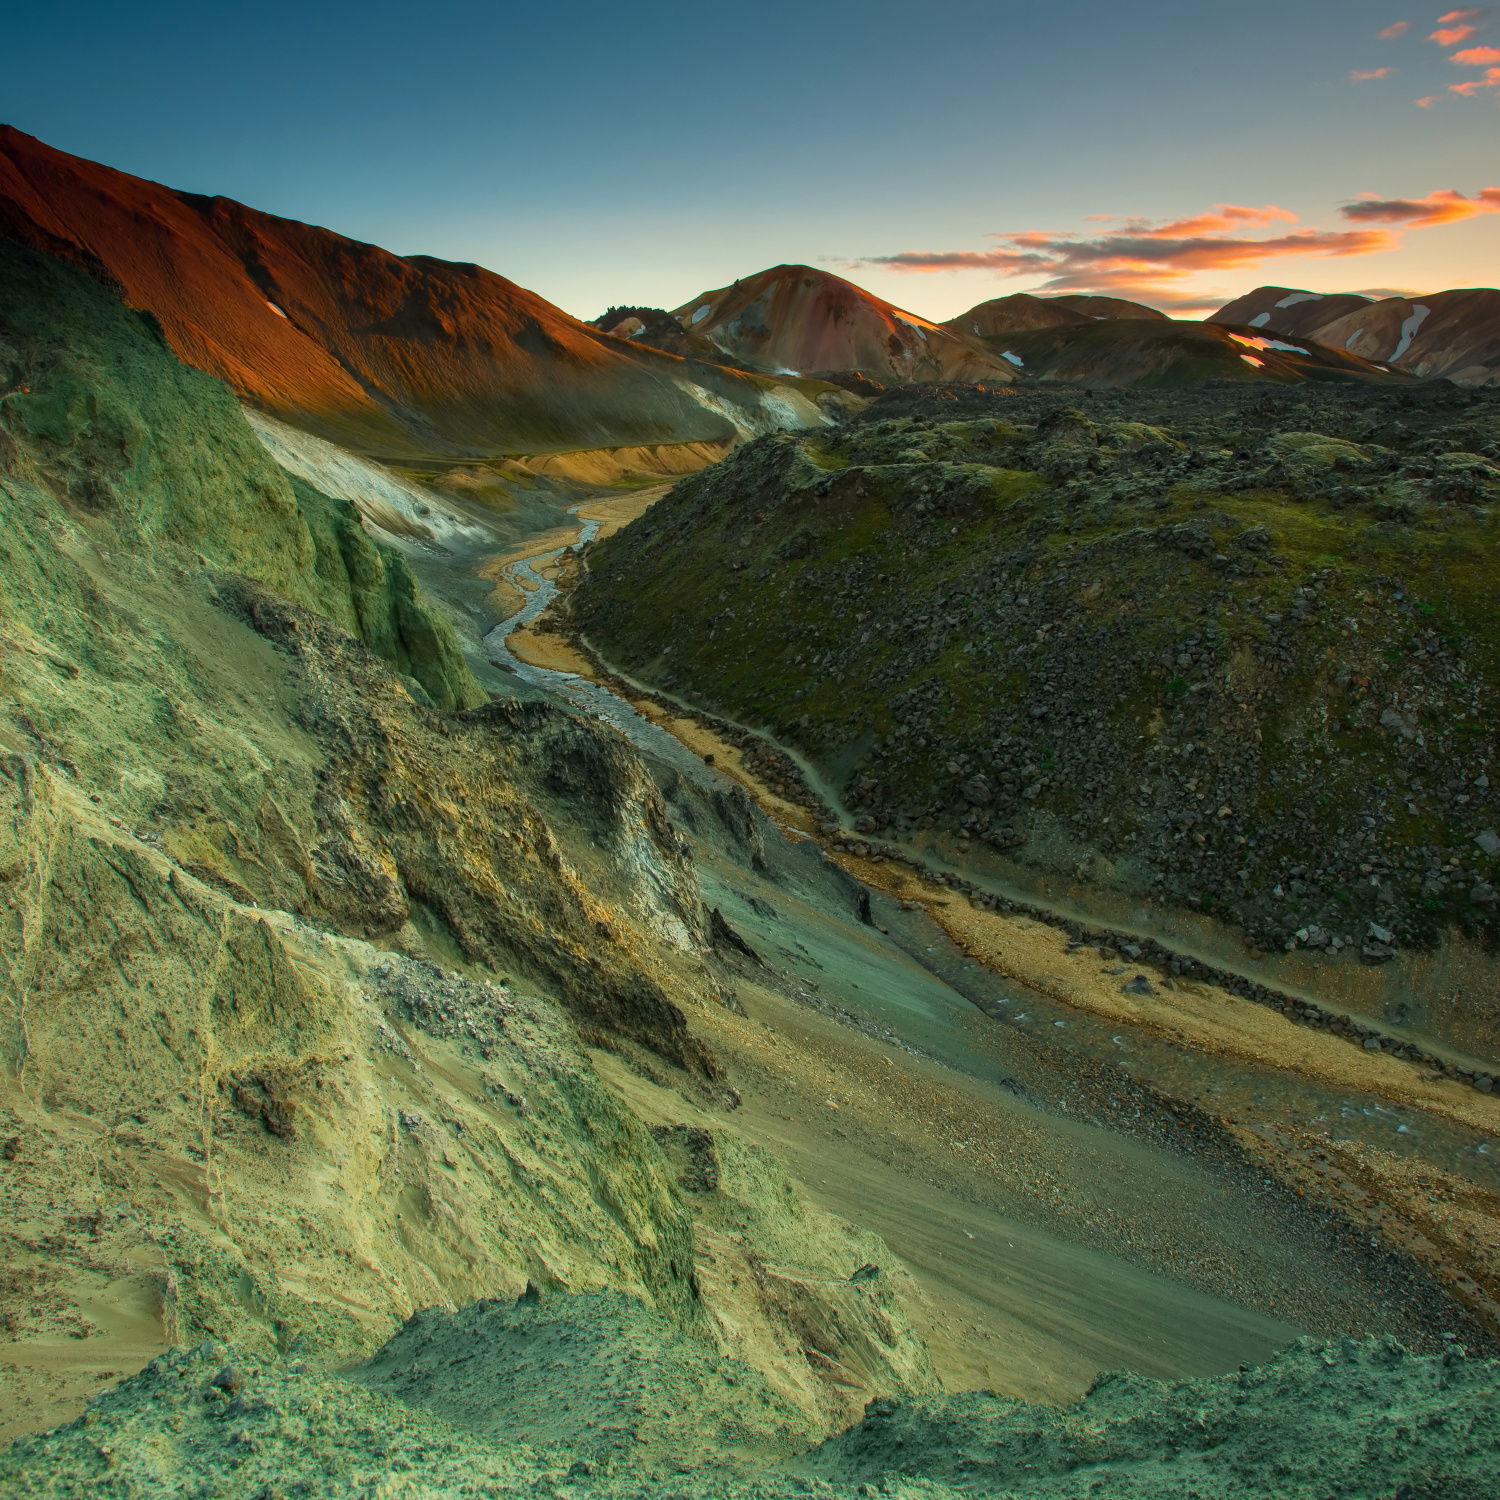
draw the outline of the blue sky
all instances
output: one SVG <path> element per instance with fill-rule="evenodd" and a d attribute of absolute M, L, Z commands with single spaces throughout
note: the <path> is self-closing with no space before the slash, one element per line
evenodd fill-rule
<path fill-rule="evenodd" d="M 1500 23 L 1483 10 L 1310 0 L 1224 7 L 1168 2 L 1047 7 L 948 0 L 742 7 L 594 4 L 276 3 L 249 10 L 179 4 L 34 6 L 7 16 L 0 118 L 65 150 L 185 189 L 228 196 L 398 250 L 481 262 L 584 317 L 625 301 L 676 307 L 700 291 L 785 260 L 822 265 L 926 316 L 948 317 L 985 298 L 1033 288 L 1118 290 L 1186 311 L 1269 281 L 1324 290 L 1494 284 L 1500 248 L 1500 199 L 1477 196 L 1500 179 Z M 1358 220 L 1339 211 L 1362 197 L 1377 206 Z"/>

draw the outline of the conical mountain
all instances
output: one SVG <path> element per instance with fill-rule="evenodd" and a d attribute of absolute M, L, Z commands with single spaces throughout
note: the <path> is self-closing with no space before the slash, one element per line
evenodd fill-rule
<path fill-rule="evenodd" d="M 979 337 L 988 337 L 1013 331 L 1065 326 L 1112 319 L 1166 320 L 1166 315 L 1153 308 L 1123 299 L 1075 294 L 1053 297 L 1040 297 L 1025 292 L 983 302 L 942 325 L 950 330 Z"/>
<path fill-rule="evenodd" d="M 1114 319 L 1131 320 L 1157 320 L 1168 321 L 1168 315 L 1155 308 L 1132 300 L 1089 294 L 1066 294 L 1045 300 L 1069 308 L 1097 321 Z"/>
<path fill-rule="evenodd" d="M 710 340 L 713 347 L 753 368 L 779 373 L 812 374 L 855 371 L 879 381 L 975 381 L 1015 379 L 1015 370 L 974 338 L 898 308 L 842 278 L 802 265 L 781 265 L 691 299 L 674 312 L 692 338 Z"/>

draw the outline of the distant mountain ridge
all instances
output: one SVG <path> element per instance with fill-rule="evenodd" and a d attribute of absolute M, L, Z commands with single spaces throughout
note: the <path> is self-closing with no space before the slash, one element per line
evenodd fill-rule
<path fill-rule="evenodd" d="M 1500 384 L 1500 290 L 1489 288 L 1453 289 L 1427 295 L 1374 299 L 1357 293 L 1325 294 L 1268 285 L 1226 304 L 1208 320 L 1213 323 L 1250 326 L 1270 333 L 1307 338 L 1426 379 L 1443 378 L 1471 386 Z"/>
<path fill-rule="evenodd" d="M 391 253 L 320 228 L 256 211 L 229 199 L 180 192 L 58 151 L 11 127 L 0 125 L 0 234 L 81 266 L 157 317 L 178 357 L 225 380 L 243 400 L 330 440 L 382 457 L 472 456 L 644 443 L 713 440 L 821 420 L 814 403 L 791 388 L 608 338 L 525 289 L 480 266 Z"/>
<path fill-rule="evenodd" d="M 947 329 L 979 337 L 1046 327 L 1072 326 L 1113 319 L 1167 320 L 1166 315 L 1142 304 L 1119 299 L 1078 295 L 1040 297 L 1025 292 L 981 303 L 943 324 Z"/>
<path fill-rule="evenodd" d="M 1207 381 L 1242 383 L 1299 383 L 1307 381 L 1353 381 L 1377 384 L 1408 383 L 1411 376 L 1305 336 L 1265 337 L 1270 330 L 1185 320 L 1137 318 L 1085 319 L 1061 325 L 1017 329 L 989 336 L 987 342 L 1022 375 L 1044 381 L 1087 386 L 1148 389 L 1188 386 Z"/>

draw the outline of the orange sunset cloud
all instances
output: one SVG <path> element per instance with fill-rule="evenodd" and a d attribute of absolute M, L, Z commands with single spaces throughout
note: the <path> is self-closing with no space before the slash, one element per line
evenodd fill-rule
<path fill-rule="evenodd" d="M 1159 306 L 1197 307 L 1197 298 L 1170 295 L 1189 277 L 1207 271 L 1248 269 L 1278 259 L 1361 256 L 1399 248 L 1402 231 L 1435 226 L 1500 211 L 1500 188 L 1486 187 L 1470 197 L 1450 188 L 1409 199 L 1362 198 L 1341 207 L 1340 214 L 1353 227 L 1334 230 L 1300 227 L 1258 237 L 1246 231 L 1297 223 L 1297 216 L 1272 204 L 1260 208 L 1220 203 L 1210 212 L 1157 224 L 1135 217 L 1116 220 L 1115 230 L 1091 236 L 1036 230 L 992 235 L 1000 244 L 988 250 L 912 251 L 867 258 L 861 263 L 914 272 L 985 270 L 1004 276 L 1044 275 L 1047 279 L 1038 290 L 1049 292 L 1108 292 L 1146 297 Z"/>
<path fill-rule="evenodd" d="M 1378 39 L 1395 39 L 1405 34 L 1411 30 L 1411 23 L 1407 21 L 1398 21 L 1377 33 Z"/>
<path fill-rule="evenodd" d="M 1375 80 L 1382 80 L 1396 74 L 1399 70 L 1392 67 L 1383 67 L 1372 70 L 1352 70 L 1349 75 L 1351 81 L 1356 82 Z"/>
<path fill-rule="evenodd" d="M 1472 96 L 1485 89 L 1500 88 L 1500 67 L 1489 68 L 1482 78 L 1468 81 L 1458 84 L 1449 85 L 1449 91 L 1467 97 Z"/>
<path fill-rule="evenodd" d="M 1420 199 L 1381 200 L 1377 198 L 1361 199 L 1343 206 L 1339 212 L 1346 220 L 1358 223 L 1384 223 L 1401 224 L 1409 228 L 1427 227 L 1464 220 L 1478 215 L 1500 212 L 1500 188 L 1486 187 L 1470 198 L 1455 190 L 1437 190 Z"/>
<path fill-rule="evenodd" d="M 1486 13 L 1483 9 L 1471 8 L 1448 12 L 1439 18 L 1438 29 L 1429 35 L 1428 39 L 1443 47 L 1454 46 L 1475 34 L 1477 28 L 1473 23 L 1484 18 Z"/>

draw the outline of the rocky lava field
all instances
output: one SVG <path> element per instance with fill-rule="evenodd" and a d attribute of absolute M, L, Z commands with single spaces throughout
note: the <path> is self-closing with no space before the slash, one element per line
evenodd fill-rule
<path fill-rule="evenodd" d="M 1486 392 L 1345 386 L 1275 392 L 1210 389 L 1167 395 L 895 391 L 829 436 L 766 438 L 677 488 L 636 526 L 597 547 L 573 607 L 582 632 L 614 661 L 801 751 L 836 787 L 863 835 L 937 849 L 967 868 L 1033 881 L 1045 875 L 1142 903 L 1208 913 L 1255 953 L 1317 949 L 1325 962 L 1381 967 L 1408 948 L 1432 948 L 1454 931 L 1486 950 L 1493 940 L 1500 849 L 1494 784 L 1493 504 L 1500 498 L 1500 402 Z M 1467 1021 L 1487 1031 L 1495 1018 L 1479 993 Z"/>

